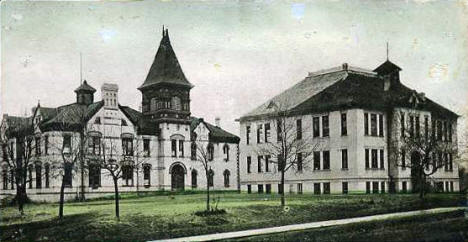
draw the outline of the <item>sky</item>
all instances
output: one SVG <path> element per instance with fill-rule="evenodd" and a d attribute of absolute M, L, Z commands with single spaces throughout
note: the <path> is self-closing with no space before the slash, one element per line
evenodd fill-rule
<path fill-rule="evenodd" d="M 159 45 L 163 25 L 168 28 L 172 45 L 187 79 L 195 86 L 191 92 L 191 109 L 193 115 L 214 123 L 215 117 L 221 117 L 221 127 L 237 134 L 239 126 L 236 119 L 306 77 L 308 72 L 339 66 L 343 63 L 372 70 L 386 60 L 386 43 L 389 42 L 389 59 L 402 68 L 401 79 L 404 84 L 426 94 L 431 99 L 461 114 L 468 113 L 468 1 L 409 1 L 271 1 L 165 1 L 82 2 L 78 1 L 67 2 L 1 1 L 1 94 L 0 113 L 23 115 L 40 101 L 41 106 L 54 107 L 74 102 L 76 98 L 73 90 L 80 85 L 80 51 L 82 55 L 82 76 L 96 89 L 95 100 L 100 100 L 100 86 L 106 82 L 119 84 L 119 103 L 138 109 L 141 102 L 141 94 L 137 89 L 145 79 Z"/>

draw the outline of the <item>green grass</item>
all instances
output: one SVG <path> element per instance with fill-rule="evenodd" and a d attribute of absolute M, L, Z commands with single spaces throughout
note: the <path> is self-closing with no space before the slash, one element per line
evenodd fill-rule
<path fill-rule="evenodd" d="M 1 241 L 16 238 L 23 240 L 74 241 L 130 240 L 134 241 L 169 238 L 177 237 L 282 225 L 352 217 L 436 207 L 461 206 L 465 201 L 465 197 L 457 194 L 431 194 L 423 204 L 416 195 L 327 195 L 316 196 L 309 194 L 287 196 L 288 211 L 283 211 L 279 206 L 279 196 L 275 194 L 252 194 L 218 193 L 212 197 L 220 199 L 218 207 L 227 210 L 226 214 L 207 216 L 196 216 L 195 212 L 205 209 L 205 194 L 144 196 L 140 198 L 125 195 L 121 202 L 121 219 L 119 223 L 114 217 L 114 204 L 112 200 L 100 200 L 81 203 L 66 203 L 64 209 L 65 217 L 62 222 L 57 220 L 58 204 L 30 204 L 25 207 L 26 216 L 20 217 L 15 207 L 0 208 L 1 219 L 0 223 Z"/>

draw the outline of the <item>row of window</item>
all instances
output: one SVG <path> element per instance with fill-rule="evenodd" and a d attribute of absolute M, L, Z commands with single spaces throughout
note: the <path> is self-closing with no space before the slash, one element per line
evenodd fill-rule
<path fill-rule="evenodd" d="M 178 143 L 175 139 L 171 141 L 172 158 L 173 157 L 184 157 L 184 141 L 179 139 Z M 198 155 L 204 155 L 202 151 L 199 151 L 196 142 L 192 142 L 191 145 L 191 160 L 198 160 Z M 213 161 L 214 157 L 214 146 L 212 143 L 208 143 L 206 151 L 206 154 L 208 161 Z M 223 160 L 227 162 L 230 159 L 229 152 L 230 149 L 228 144 L 224 144 L 223 149 L 223 156 L 224 154 Z M 179 151 L 178 153 L 177 150 Z"/>
<path fill-rule="evenodd" d="M 198 184 L 198 179 L 197 181 L 198 175 L 198 173 L 196 169 L 193 169 L 191 173 L 191 187 L 193 188 L 197 188 Z M 223 183 L 226 188 L 230 187 L 230 178 L 231 174 L 229 170 L 225 169 L 223 173 Z M 208 173 L 208 186 L 213 187 L 214 185 L 214 178 L 215 174 L 213 170 L 211 168 Z"/>
<path fill-rule="evenodd" d="M 427 115 L 424 116 L 424 133 L 421 132 L 421 123 L 419 115 L 408 115 L 408 121 L 405 121 L 405 113 L 402 112 L 400 115 L 400 132 L 402 137 L 409 135 L 412 139 L 413 137 L 418 138 L 423 135 L 426 140 L 430 137 L 428 136 L 431 135 L 431 138 L 441 141 L 452 142 L 452 122 L 445 120 L 441 120 L 431 119 L 431 124 L 429 124 L 429 116 Z M 408 125 L 408 130 L 405 129 Z M 431 129 L 429 132 L 429 127 Z"/>
<path fill-rule="evenodd" d="M 324 182 L 322 183 L 314 183 L 313 186 L 313 193 L 316 194 L 330 194 L 330 182 Z M 257 184 L 257 192 L 260 193 L 265 193 L 270 194 L 272 190 L 272 185 L 270 184 Z M 303 190 L 303 184 L 301 183 L 297 183 L 296 186 L 296 192 L 301 195 L 304 191 Z M 342 193 L 344 194 L 348 194 L 348 182 L 342 182 Z M 282 194 L 283 192 L 283 188 L 281 184 L 277 184 L 278 188 L 278 194 Z M 247 193 L 252 193 L 252 185 L 248 184 L 247 187 Z M 292 193 L 294 184 L 290 184 L 290 193 Z"/>
<path fill-rule="evenodd" d="M 175 96 L 171 98 L 161 98 L 163 99 L 152 98 L 150 101 L 150 107 L 149 107 L 151 111 L 155 111 L 161 109 L 173 109 L 178 111 L 181 110 L 185 111 L 189 111 L 189 102 L 187 101 L 181 101 L 180 97 Z M 148 110 L 143 110 L 146 111 Z"/>
<path fill-rule="evenodd" d="M 385 169 L 384 152 L 384 150 L 382 149 L 365 149 L 365 168 L 368 169 Z"/>
<path fill-rule="evenodd" d="M 381 114 L 373 113 L 369 113 L 365 112 L 364 115 L 364 135 L 367 136 L 378 136 L 383 137 L 384 135 L 383 115 Z M 370 122 L 370 127 L 369 125 Z"/>
<path fill-rule="evenodd" d="M 444 170 L 452 172 L 453 170 L 453 154 L 449 152 L 433 152 L 432 155 L 432 159 L 428 162 L 426 162 L 422 163 L 426 165 L 426 169 L 427 169 L 431 168 L 429 166 L 430 164 L 434 164 L 437 169 L 444 167 Z M 407 167 L 411 167 L 411 164 L 407 164 L 406 158 L 407 154 L 405 149 L 401 149 L 401 167 L 404 171 Z"/>

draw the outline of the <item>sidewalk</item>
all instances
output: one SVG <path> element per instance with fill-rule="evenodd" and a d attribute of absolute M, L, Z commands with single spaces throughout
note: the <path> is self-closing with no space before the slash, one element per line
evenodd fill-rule
<path fill-rule="evenodd" d="M 203 235 L 162 240 L 158 241 L 207 241 L 238 238 L 277 233 L 295 231 L 306 230 L 316 228 L 340 225 L 344 225 L 354 223 L 373 221 L 385 220 L 389 219 L 411 217 L 411 216 L 433 214 L 441 213 L 468 209 L 464 207 L 451 207 L 447 208 L 437 208 L 433 209 L 404 212 L 400 212 L 387 214 L 375 215 L 353 218 L 334 220 L 306 223 L 275 227 L 256 229 L 232 232 Z"/>

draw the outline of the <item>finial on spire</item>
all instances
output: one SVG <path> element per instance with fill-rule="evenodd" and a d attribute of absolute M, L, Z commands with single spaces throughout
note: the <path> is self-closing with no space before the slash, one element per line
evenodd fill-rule
<path fill-rule="evenodd" d="M 82 54 L 80 51 L 80 86 L 82 83 Z"/>
<path fill-rule="evenodd" d="M 163 24 L 162 29 L 162 35 L 164 38 L 165 33 L 165 29 Z"/>
<path fill-rule="evenodd" d="M 389 60 L 389 45 L 387 40 L 386 45 L 386 59 Z"/>

